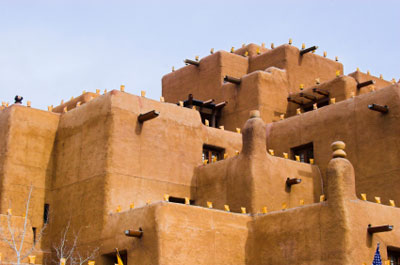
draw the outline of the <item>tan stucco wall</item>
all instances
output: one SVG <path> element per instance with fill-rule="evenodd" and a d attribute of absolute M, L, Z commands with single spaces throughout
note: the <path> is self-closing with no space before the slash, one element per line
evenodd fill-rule
<path fill-rule="evenodd" d="M 57 129 L 59 119 L 58 115 L 52 113 L 30 108 L 19 105 L 14 105 L 1 111 L 0 119 L 3 124 L 1 132 L 7 142 L 2 145 L 6 152 L 1 155 L 1 162 L 2 174 L 0 179 L 2 183 L 1 198 L 1 212 L 6 213 L 8 208 L 12 208 L 14 214 L 20 216 L 25 212 L 25 206 L 31 184 L 33 189 L 31 204 L 33 215 L 31 221 L 33 226 L 40 228 L 43 224 L 43 214 L 46 191 L 50 188 L 48 185 L 51 177 L 53 156 L 53 145 Z"/>
<path fill-rule="evenodd" d="M 400 195 L 394 187 L 396 184 L 395 177 L 399 169 L 397 154 L 399 124 L 398 120 L 399 104 L 399 85 L 392 86 L 382 89 L 315 110 L 267 125 L 268 129 L 267 148 L 274 149 L 277 155 L 282 156 L 282 152 L 290 152 L 290 148 L 313 142 L 315 162 L 324 174 L 326 166 L 330 158 L 329 146 L 332 141 L 341 140 L 347 143 L 347 151 L 349 160 L 354 164 L 356 175 L 356 182 L 357 194 L 366 193 L 371 201 L 374 196 L 381 196 L 384 203 L 387 204 L 390 198 L 400 202 Z M 369 110 L 367 105 L 373 103 L 389 106 L 390 110 L 388 114 L 384 115 L 378 112 Z"/>

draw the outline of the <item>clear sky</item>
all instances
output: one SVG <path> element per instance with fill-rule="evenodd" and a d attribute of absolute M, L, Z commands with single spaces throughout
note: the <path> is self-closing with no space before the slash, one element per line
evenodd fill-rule
<path fill-rule="evenodd" d="M 331 59 L 337 56 L 344 65 L 345 73 L 353 72 L 358 67 L 365 72 L 369 69 L 373 75 L 383 74 L 385 79 L 400 78 L 400 0 L 316 1 L 265 1 L 198 1 L 134 1 L 71 0 L 67 1 L 47 0 L 0 0 L 0 101 L 12 102 L 16 94 L 24 96 L 24 103 L 29 99 L 34 107 L 44 109 L 49 105 L 58 105 L 61 100 L 80 95 L 83 90 L 92 91 L 96 89 L 118 89 L 121 84 L 125 84 L 127 93 L 139 94 L 144 89 L 150 98 L 158 99 L 161 94 L 161 77 L 171 71 L 171 66 L 182 67 L 184 58 L 205 57 L 211 48 L 229 51 L 232 46 L 239 48 L 244 43 L 266 43 L 268 48 L 272 41 L 277 47 L 292 38 L 295 46 L 300 47 L 303 42 L 308 46 L 319 45 L 318 55 L 326 51 Z"/>

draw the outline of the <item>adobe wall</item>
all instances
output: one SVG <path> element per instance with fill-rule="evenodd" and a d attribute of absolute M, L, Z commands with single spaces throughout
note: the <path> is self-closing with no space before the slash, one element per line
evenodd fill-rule
<path fill-rule="evenodd" d="M 225 100 L 221 87 L 223 83 L 223 79 L 225 75 L 233 76 L 239 78 L 246 74 L 248 70 L 248 58 L 244 57 L 240 55 L 223 51 L 219 51 L 204 58 L 199 61 L 200 65 L 199 66 L 189 65 L 181 68 L 162 77 L 162 95 L 165 99 L 166 102 L 177 103 L 181 100 L 186 100 L 189 94 L 193 94 L 194 98 L 202 100 L 214 99 L 218 103 Z"/>
<path fill-rule="evenodd" d="M 45 201 L 45 194 L 49 189 L 48 184 L 50 180 L 52 171 L 53 151 L 53 145 L 56 134 L 59 118 L 57 114 L 30 108 L 20 105 L 13 105 L 1 111 L 0 110 L 1 135 L 2 143 L 0 144 L 2 151 L 0 168 L 2 169 L 1 176 L 1 204 L 0 213 L 6 213 L 8 208 L 12 208 L 13 215 L 22 216 L 25 212 L 26 204 L 31 184 L 33 187 L 32 198 L 30 204 L 32 226 L 39 228 L 43 225 L 43 214 Z"/>
<path fill-rule="evenodd" d="M 299 48 L 286 44 L 270 50 L 258 56 L 251 57 L 249 60 L 249 73 L 258 70 L 264 70 L 272 66 L 286 70 L 288 77 L 288 87 L 286 88 L 287 92 L 299 92 L 299 84 L 304 84 L 305 87 L 311 86 L 315 84 L 315 79 L 319 78 L 321 82 L 324 82 L 334 78 L 337 70 L 343 73 L 343 65 L 339 62 L 334 61 L 312 53 L 308 53 L 301 56 Z"/>
<path fill-rule="evenodd" d="M 128 251 L 128 264 L 246 264 L 245 246 L 248 234 L 247 227 L 250 217 L 243 214 L 230 213 L 218 210 L 194 206 L 163 202 L 159 202 L 144 207 L 112 215 L 108 218 L 107 229 L 103 230 L 103 244 L 100 253 L 115 253 L 115 248 Z M 122 231 L 129 229 L 137 230 L 140 226 L 143 230 L 143 237 L 139 239 L 125 236 Z M 100 265 L 105 263 L 99 258 Z"/>
<path fill-rule="evenodd" d="M 241 150 L 241 138 L 240 134 L 204 126 L 201 122 L 199 113 L 194 110 L 180 107 L 174 104 L 162 103 L 144 98 L 115 91 L 115 95 L 111 98 L 112 104 L 111 114 L 113 118 L 112 131 L 109 141 L 109 159 L 108 170 L 109 174 L 107 204 L 108 210 L 113 210 L 120 204 L 127 208 L 132 201 L 138 206 L 144 205 L 148 200 L 152 201 L 161 200 L 165 194 L 176 197 L 192 197 L 192 177 L 194 173 L 194 168 L 202 164 L 202 156 L 203 144 L 217 146 L 225 149 L 228 156 L 233 156 L 236 150 Z M 138 123 L 137 118 L 140 113 L 145 113 L 152 110 L 160 111 L 160 116 L 154 119 L 147 121 L 142 124 Z M 132 190 L 139 190 L 134 194 Z"/>
<path fill-rule="evenodd" d="M 66 113 L 62 114 L 56 140 L 56 149 L 55 172 L 53 182 L 53 199 L 52 206 L 55 210 L 53 224 L 54 230 L 52 236 L 56 235 L 65 225 L 70 217 L 75 228 L 83 227 L 91 224 L 89 228 L 82 232 L 83 243 L 98 240 L 98 235 L 92 232 L 103 228 L 107 215 L 120 207 L 123 211 L 129 209 L 131 203 L 136 207 L 144 206 L 148 201 L 152 202 L 162 200 L 164 194 L 177 197 L 193 197 L 192 177 L 196 166 L 201 165 L 203 144 L 215 145 L 225 149 L 228 156 L 233 156 L 241 147 L 241 138 L 240 134 L 204 126 L 197 111 L 172 104 L 160 102 L 114 90 Z M 140 114 L 151 110 L 160 111 L 159 117 L 140 124 L 137 119 Z"/>
<path fill-rule="evenodd" d="M 377 243 L 380 243 L 380 252 L 383 260 L 388 260 L 387 251 L 387 247 L 398 247 L 400 244 L 400 222 L 398 221 L 400 217 L 400 209 L 396 207 L 387 206 L 366 201 L 355 200 L 353 201 L 349 201 L 346 205 L 351 213 L 350 220 L 352 227 L 351 247 L 353 250 L 351 254 L 354 261 L 367 262 L 373 260 L 373 258 Z M 392 231 L 372 234 L 367 234 L 367 230 L 369 223 L 373 226 L 389 225 L 393 225 L 394 229 Z"/>
<path fill-rule="evenodd" d="M 387 204 L 390 198 L 400 202 L 400 194 L 396 188 L 396 179 L 399 169 L 399 164 L 397 158 L 398 135 L 399 127 L 398 117 L 399 107 L 399 85 L 392 86 L 331 105 L 267 125 L 267 149 L 274 149 L 277 155 L 282 156 L 282 152 L 290 152 L 290 148 L 313 142 L 315 163 L 320 167 L 325 183 L 325 169 L 330 159 L 329 144 L 336 140 L 343 140 L 347 145 L 348 158 L 353 164 L 355 169 L 357 194 L 367 193 L 370 200 L 374 196 L 382 196 L 383 203 Z M 368 105 L 373 103 L 389 106 L 389 113 L 385 115 L 368 109 Z"/>
<path fill-rule="evenodd" d="M 356 71 L 351 73 L 348 75 L 352 77 L 359 83 L 365 82 L 371 80 L 372 80 L 376 83 L 373 86 L 374 89 L 379 89 L 392 85 L 392 82 L 390 82 L 386 80 L 380 78 L 367 73 L 364 73 L 360 71 Z"/>
<path fill-rule="evenodd" d="M 287 99 L 288 93 L 300 92 L 299 85 L 303 84 L 307 87 L 315 84 L 315 79 L 319 78 L 322 83 L 336 77 L 336 70 L 343 74 L 343 64 L 311 53 L 301 56 L 299 49 L 290 45 L 283 45 L 270 50 L 251 44 L 232 53 L 220 51 L 206 57 L 199 61 L 199 66 L 190 65 L 186 66 L 166 75 L 162 79 L 162 94 L 167 102 L 176 103 L 180 100 L 186 100 L 189 94 L 193 94 L 194 98 L 202 100 L 214 99 L 218 103 L 224 101 L 229 102 L 223 110 L 221 123 L 228 129 L 233 131 L 244 124 L 248 112 L 253 109 L 261 110 L 263 120 L 267 123 L 278 120 L 281 114 L 286 113 L 288 105 Z M 222 82 L 225 75 L 231 76 L 242 79 L 240 85 Z M 243 57 L 245 50 L 249 51 L 249 57 Z M 280 75 L 275 67 L 284 70 Z M 261 53 L 257 54 L 254 50 L 260 49 Z M 267 70 L 267 75 L 262 73 Z"/>
<path fill-rule="evenodd" d="M 289 95 L 297 101 L 303 102 L 306 104 L 312 101 L 311 100 L 300 97 L 301 92 L 307 95 L 317 96 L 315 97 L 320 98 L 325 97 L 313 92 L 313 89 L 316 88 L 324 91 L 329 93 L 328 99 L 334 98 L 336 102 L 339 102 L 358 95 L 370 92 L 370 90 L 365 87 L 360 90 L 357 89 L 357 83 L 355 79 L 351 77 L 347 76 L 340 76 L 320 84 L 314 84 L 313 86 L 306 88 L 300 92 Z M 297 109 L 302 107 L 295 103 L 289 101 L 286 116 L 288 117 L 292 116 L 297 115 Z M 304 112 L 304 110 L 301 111 Z"/>
<path fill-rule="evenodd" d="M 272 67 L 264 71 L 257 71 L 244 75 L 240 84 L 239 85 L 228 83 L 224 84 L 221 89 L 223 92 L 224 97 L 228 104 L 223 108 L 221 117 L 220 124 L 224 125 L 227 130 L 235 131 L 236 128 L 242 128 L 248 118 L 249 110 L 260 109 L 261 117 L 265 122 L 270 122 L 279 120 L 281 114 L 286 113 L 287 103 L 287 91 L 281 88 L 287 87 L 287 75 L 286 71 Z"/>
<path fill-rule="evenodd" d="M 104 96 L 94 99 L 79 107 L 62 114 L 60 120 L 55 141 L 55 153 L 54 170 L 51 181 L 51 188 L 52 192 L 49 196 L 51 213 L 50 228 L 45 239 L 48 250 L 50 252 L 53 240 L 59 240 L 61 233 L 67 226 L 68 222 L 71 222 L 71 230 L 77 231 L 81 230 L 80 237 L 88 242 L 98 237 L 92 231 L 101 230 L 105 213 L 104 206 L 106 193 L 105 191 L 107 171 L 107 154 L 108 148 L 107 144 L 111 129 L 110 101 Z"/>
<path fill-rule="evenodd" d="M 213 202 L 216 208 L 223 209 L 224 204 L 228 204 L 232 211 L 240 212 L 242 207 L 246 207 L 248 212 L 255 213 L 261 211 L 262 207 L 267 206 L 269 210 L 275 211 L 281 209 L 284 202 L 289 207 L 298 206 L 301 200 L 308 204 L 318 201 L 319 197 L 322 193 L 321 178 L 318 167 L 312 165 L 293 161 L 272 156 L 266 153 L 263 145 L 266 141 L 265 126 L 260 117 L 249 119 L 246 123 L 243 130 L 243 148 L 238 156 L 209 165 L 201 166 L 196 169 L 195 179 L 196 193 L 196 205 L 206 205 L 207 201 Z M 300 178 L 302 182 L 289 188 L 286 185 L 287 178 Z"/>
<path fill-rule="evenodd" d="M 368 224 L 378 226 L 390 223 L 396 227 L 399 223 L 396 218 L 400 213 L 398 208 L 384 206 L 356 199 L 355 188 L 355 178 L 353 166 L 348 160 L 343 158 L 347 155 L 339 145 L 335 143 L 333 158 L 329 163 L 326 174 L 327 175 L 326 190 L 327 201 L 312 205 L 303 206 L 285 211 L 256 216 L 253 221 L 249 223 L 249 239 L 246 247 L 248 256 L 249 264 L 360 264 L 373 259 L 374 250 L 378 242 L 382 243 L 382 259 L 387 259 L 386 246 L 396 246 L 400 243 L 399 236 L 399 231 L 395 230 L 390 232 L 371 234 L 367 232 Z"/>

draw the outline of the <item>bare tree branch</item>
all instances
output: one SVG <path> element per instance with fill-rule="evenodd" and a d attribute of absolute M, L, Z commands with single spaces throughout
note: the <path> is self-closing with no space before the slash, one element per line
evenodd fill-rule
<path fill-rule="evenodd" d="M 26 200 L 24 220 L 22 232 L 17 234 L 15 228 L 12 223 L 12 214 L 8 212 L 7 219 L 7 224 L 8 232 L 12 240 L 8 239 L 8 234 L 2 229 L 0 229 L 0 241 L 4 242 L 14 251 L 16 258 L 15 264 L 20 264 L 22 260 L 29 256 L 35 249 L 36 245 L 41 239 L 48 224 L 44 224 L 36 240 L 32 242 L 32 246 L 24 253 L 23 253 L 26 236 L 28 227 L 29 209 L 32 196 L 33 188 L 33 184 L 31 184 L 30 187 L 27 200 Z M 11 206 L 11 201 L 10 204 L 10 209 L 12 209 Z"/>
<path fill-rule="evenodd" d="M 79 237 L 81 229 L 78 230 L 78 232 L 70 231 L 71 225 L 71 220 L 69 220 L 65 228 L 61 233 L 61 237 L 59 242 L 57 244 L 53 244 L 53 248 L 55 251 L 58 260 L 53 260 L 54 263 L 59 263 L 61 258 L 65 258 L 65 263 L 69 265 L 81 265 L 92 259 L 93 259 L 97 256 L 99 249 L 98 247 L 90 251 L 86 251 L 84 255 L 77 249 L 79 244 Z M 72 240 L 69 239 L 68 234 L 72 232 Z"/>

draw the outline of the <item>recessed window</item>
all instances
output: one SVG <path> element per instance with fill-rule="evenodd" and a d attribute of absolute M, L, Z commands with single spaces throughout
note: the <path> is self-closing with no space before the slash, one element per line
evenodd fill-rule
<path fill-rule="evenodd" d="M 390 265 L 400 265 L 400 248 L 388 247 L 387 251 L 388 255 L 388 259 L 390 260 Z"/>
<path fill-rule="evenodd" d="M 179 203 L 181 204 L 185 204 L 185 198 L 177 197 L 169 196 L 169 202 Z M 191 205 L 194 204 L 194 200 L 189 200 Z"/>
<path fill-rule="evenodd" d="M 43 220 L 43 223 L 46 224 L 48 223 L 49 219 L 49 204 L 44 204 Z"/>
<path fill-rule="evenodd" d="M 37 228 L 36 227 L 32 227 L 33 237 L 33 243 L 36 243 L 36 234 Z"/>
<path fill-rule="evenodd" d="M 312 142 L 310 143 L 292 148 L 291 149 L 292 159 L 296 159 L 296 156 L 299 156 L 301 162 L 309 163 L 311 158 L 312 160 L 314 157 L 313 148 L 313 144 Z"/>
<path fill-rule="evenodd" d="M 209 163 L 211 163 L 215 160 L 222 160 L 224 156 L 225 149 L 219 147 L 207 145 L 203 145 L 203 152 L 202 157 L 203 161 L 208 160 Z"/>

